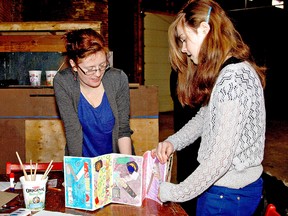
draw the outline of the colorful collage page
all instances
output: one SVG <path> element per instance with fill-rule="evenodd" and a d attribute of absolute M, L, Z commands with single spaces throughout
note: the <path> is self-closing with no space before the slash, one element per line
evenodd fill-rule
<path fill-rule="evenodd" d="M 146 151 L 143 156 L 128 155 L 112 153 L 92 158 L 64 156 L 65 202 L 66 207 L 90 210 L 95 210 L 104 206 L 110 203 L 119 203 L 137 206 L 141 206 L 144 198 L 152 199 L 161 204 L 160 200 L 158 200 L 158 194 L 159 184 L 163 181 L 170 180 L 167 178 L 169 170 L 167 168 L 167 164 L 160 164 L 156 158 L 154 160 L 151 156 L 151 151 Z"/>

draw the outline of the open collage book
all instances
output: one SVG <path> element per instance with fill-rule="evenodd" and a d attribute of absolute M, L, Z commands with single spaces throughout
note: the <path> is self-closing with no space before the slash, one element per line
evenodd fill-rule
<path fill-rule="evenodd" d="M 152 158 L 151 151 L 146 151 L 143 156 L 119 154 L 113 153 L 91 158 L 83 157 L 64 156 L 64 169 L 65 191 L 65 205 L 66 207 L 90 210 L 92 211 L 102 207 L 110 203 L 118 203 L 138 206 L 142 206 L 142 201 L 146 198 L 151 199 L 161 204 L 162 204 L 158 197 L 159 184 L 164 181 L 170 181 L 172 164 L 172 155 L 168 162 L 164 164 L 160 163 L 157 158 Z"/>

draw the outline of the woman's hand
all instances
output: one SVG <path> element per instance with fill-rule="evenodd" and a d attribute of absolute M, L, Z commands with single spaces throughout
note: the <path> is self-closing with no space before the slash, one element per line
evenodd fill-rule
<path fill-rule="evenodd" d="M 174 151 L 174 147 L 171 142 L 165 141 L 164 142 L 160 142 L 156 148 L 157 149 L 153 149 L 151 152 L 152 157 L 155 158 L 155 155 L 159 161 L 159 162 L 163 164 L 167 162 L 170 156 Z"/>

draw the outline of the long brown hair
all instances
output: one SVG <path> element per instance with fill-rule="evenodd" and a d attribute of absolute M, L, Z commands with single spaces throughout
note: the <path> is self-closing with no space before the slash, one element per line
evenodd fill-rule
<path fill-rule="evenodd" d="M 189 105 L 193 107 L 200 104 L 203 105 L 207 105 L 210 99 L 212 89 L 220 72 L 220 68 L 229 54 L 242 61 L 246 61 L 250 63 L 256 71 L 264 89 L 266 83 L 265 76 L 266 67 L 256 65 L 249 48 L 243 41 L 241 36 L 225 12 L 220 6 L 220 5 L 212 0 L 190 0 L 177 15 L 174 21 L 170 26 L 168 31 L 169 47 L 169 56 L 172 68 L 178 72 L 178 79 L 177 92 L 179 100 L 182 105 Z M 182 45 L 177 34 L 177 26 L 180 26 L 184 28 L 184 24 L 192 28 L 197 29 L 201 23 L 207 21 L 211 27 L 203 42 L 199 53 L 197 66 L 194 64 L 186 54 L 181 52 L 181 47 Z"/>

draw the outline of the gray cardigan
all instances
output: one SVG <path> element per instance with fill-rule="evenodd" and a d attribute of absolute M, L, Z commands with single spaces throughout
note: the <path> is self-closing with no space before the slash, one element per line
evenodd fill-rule
<path fill-rule="evenodd" d="M 56 74 L 53 83 L 57 105 L 62 119 L 64 123 L 66 140 L 65 155 L 76 156 L 82 156 L 83 132 L 78 116 L 78 106 L 80 95 L 80 83 L 78 77 L 74 75 L 71 68 L 66 68 Z M 102 81 L 107 97 L 115 118 L 115 124 L 113 130 L 113 152 L 119 153 L 118 139 L 124 137 L 131 137 L 131 131 L 129 122 L 130 106 L 130 96 L 128 78 L 126 74 L 121 70 L 113 68 L 110 68 L 104 75 Z"/>

